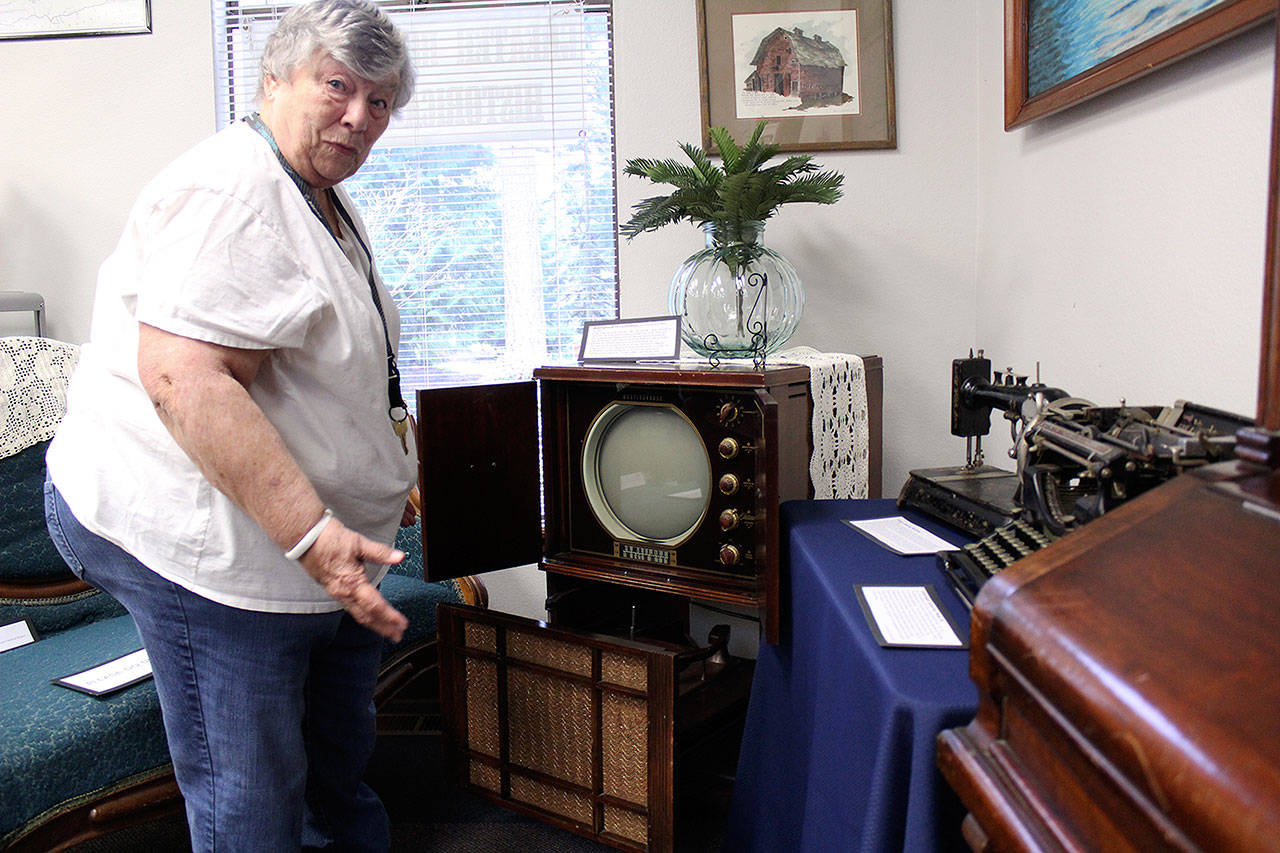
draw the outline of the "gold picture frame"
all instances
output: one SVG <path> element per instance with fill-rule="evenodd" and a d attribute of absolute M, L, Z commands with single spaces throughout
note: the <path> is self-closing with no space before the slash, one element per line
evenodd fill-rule
<path fill-rule="evenodd" d="M 134 34 L 146 34 L 152 31 L 150 0 L 99 0 L 93 3 L 87 3 L 80 0 L 10 0 L 0 3 L 0 40 L 16 40 Z"/>
<path fill-rule="evenodd" d="M 1097 61 L 1073 55 L 1061 45 L 1069 41 L 1067 30 L 1077 26 L 1067 14 L 1070 2 L 1057 1 L 1050 15 L 1048 0 L 1005 0 L 1005 130 L 1009 130 L 1081 102 L 1248 29 L 1276 12 L 1276 0 L 1219 0 L 1201 9 L 1194 0 L 1158 4 L 1158 11 L 1133 3 L 1125 8 L 1132 15 L 1144 16 L 1140 26 L 1117 26 L 1115 32 L 1091 32 L 1089 40 Z"/>
<path fill-rule="evenodd" d="M 698 0 L 697 12 L 704 150 L 715 151 L 707 129 L 714 126 L 726 127 L 735 139 L 745 139 L 762 119 L 767 124 L 762 139 L 777 144 L 782 152 L 851 149 L 887 149 L 896 147 L 893 52 L 890 0 Z"/>

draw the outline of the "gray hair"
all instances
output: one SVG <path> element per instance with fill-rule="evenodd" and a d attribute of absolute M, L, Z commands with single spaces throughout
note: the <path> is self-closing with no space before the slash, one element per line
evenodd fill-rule
<path fill-rule="evenodd" d="M 291 8 L 281 19 L 276 29 L 267 40 L 261 60 L 258 99 L 262 100 L 266 75 L 288 82 L 296 69 L 310 60 L 317 50 L 323 50 L 360 76 L 373 81 L 382 81 L 395 76 L 399 80 L 392 105 L 393 112 L 398 112 L 413 96 L 415 77 L 404 40 L 385 12 L 368 0 L 313 0 Z"/>

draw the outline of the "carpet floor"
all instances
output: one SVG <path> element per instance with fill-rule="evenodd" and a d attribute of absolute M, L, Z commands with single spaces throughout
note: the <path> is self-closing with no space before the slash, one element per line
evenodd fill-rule
<path fill-rule="evenodd" d="M 391 853 L 576 853 L 600 853 L 613 848 L 515 812 L 454 786 L 446 776 L 439 735 L 432 733 L 382 733 L 365 779 L 382 797 L 392 821 Z M 96 839 L 74 848 L 79 853 L 180 853 L 191 850 L 183 817 L 175 816 Z M 704 790 L 684 813 L 690 816 L 677 828 L 678 853 L 718 853 L 728 801 L 727 786 L 717 785 Z"/>
<path fill-rule="evenodd" d="M 614 848 L 514 811 L 458 787 L 446 771 L 438 696 L 434 671 L 412 681 L 378 711 L 379 735 L 365 778 L 385 804 L 392 824 L 391 853 L 598 853 Z M 719 853 L 729 802 L 741 728 L 729 726 L 700 744 L 697 753 L 678 761 L 678 766 L 694 769 L 695 777 L 680 780 L 681 801 L 677 804 L 676 853 Z M 184 818 L 180 815 L 98 838 L 74 848 L 79 853 L 185 853 L 191 849 Z"/>
<path fill-rule="evenodd" d="M 530 853 L 535 850 L 550 853 L 599 853 L 613 848 L 499 806 L 482 797 L 459 789 L 444 777 L 438 738 L 397 735 L 383 738 L 366 779 L 378 791 L 392 818 L 392 853 Z M 677 850 L 686 853 L 718 853 L 728 797 L 699 798 L 700 807 L 677 829 Z"/>

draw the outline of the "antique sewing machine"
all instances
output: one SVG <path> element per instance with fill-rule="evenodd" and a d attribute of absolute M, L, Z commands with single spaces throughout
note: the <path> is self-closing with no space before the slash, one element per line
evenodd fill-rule
<path fill-rule="evenodd" d="M 991 361 L 979 352 L 952 362 L 951 434 L 967 439 L 966 464 L 960 467 L 913 470 L 899 495 L 899 505 L 912 507 L 982 539 L 962 550 L 940 555 L 945 573 L 970 605 L 984 582 L 997 571 L 1131 499 L 1186 471 L 1233 457 L 1237 430 L 1253 424 L 1248 418 L 1180 400 L 1170 406 L 1099 406 L 1008 370 L 992 376 Z M 986 465 L 980 439 L 990 431 L 992 411 L 1000 410 L 1010 425 L 1015 472 Z"/>

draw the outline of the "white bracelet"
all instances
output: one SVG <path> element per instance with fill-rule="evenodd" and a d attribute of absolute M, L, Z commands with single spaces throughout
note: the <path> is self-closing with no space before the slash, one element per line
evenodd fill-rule
<path fill-rule="evenodd" d="M 322 516 L 311 529 L 306 532 L 294 547 L 285 553 L 285 557 L 291 560 L 297 561 L 306 553 L 319 537 L 333 516 L 333 512 L 326 508 Z"/>

